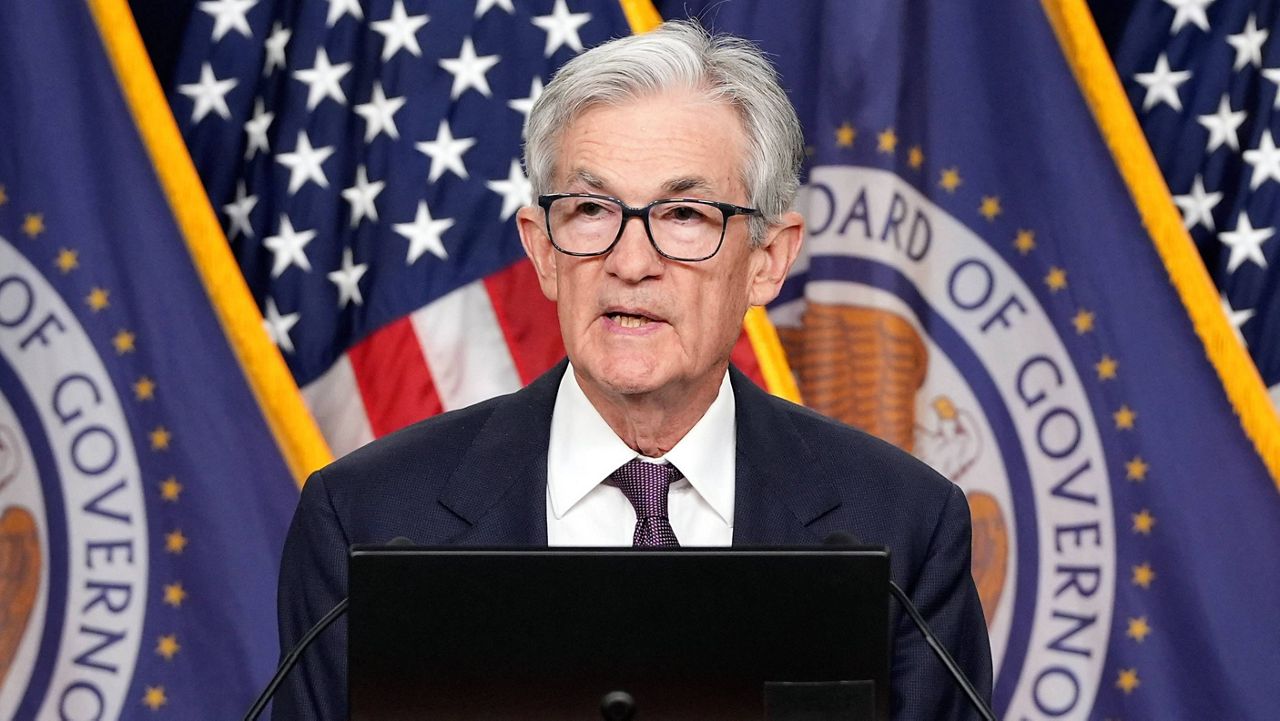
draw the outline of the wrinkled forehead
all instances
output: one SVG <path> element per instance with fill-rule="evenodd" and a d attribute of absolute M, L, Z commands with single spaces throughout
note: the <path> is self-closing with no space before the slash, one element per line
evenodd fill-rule
<path fill-rule="evenodd" d="M 747 132 L 738 106 L 695 89 L 667 91 L 638 95 L 619 100 L 586 103 L 556 132 L 550 177 L 558 189 L 573 186 L 581 191 L 608 192 L 623 178 L 638 173 L 655 173 L 662 193 L 671 196 L 722 193 L 742 194 L 746 191 Z"/>

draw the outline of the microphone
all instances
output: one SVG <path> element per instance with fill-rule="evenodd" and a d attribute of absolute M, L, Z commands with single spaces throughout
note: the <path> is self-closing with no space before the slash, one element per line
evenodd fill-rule
<path fill-rule="evenodd" d="M 269 702 L 288 673 L 296 664 L 305 650 L 320 634 L 347 611 L 349 604 L 349 597 L 345 597 L 314 625 L 308 630 L 282 660 L 271 680 L 259 695 L 244 717 L 244 721 L 256 721 Z M 395 537 L 385 545 L 393 547 L 411 546 L 415 545 L 413 541 L 404 537 Z"/>
<path fill-rule="evenodd" d="M 996 721 L 996 716 L 931 629 L 905 592 L 893 580 L 889 580 L 889 587 L 892 594 L 899 602 L 924 637 L 929 647 L 967 697 L 984 721 Z M 853 535 L 843 532 L 835 532 L 825 537 L 823 544 L 827 546 L 843 547 L 860 545 L 858 541 Z"/>

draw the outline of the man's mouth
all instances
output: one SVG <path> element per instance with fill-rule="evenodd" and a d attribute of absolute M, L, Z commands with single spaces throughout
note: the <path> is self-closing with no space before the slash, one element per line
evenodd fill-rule
<path fill-rule="evenodd" d="M 651 319 L 646 316 L 617 312 L 607 314 L 608 318 L 623 328 L 638 328 L 651 322 Z"/>

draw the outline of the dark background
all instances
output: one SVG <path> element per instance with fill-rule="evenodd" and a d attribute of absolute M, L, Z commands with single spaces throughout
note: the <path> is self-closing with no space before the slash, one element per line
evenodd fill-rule
<path fill-rule="evenodd" d="M 166 91 L 170 90 L 172 74 L 190 16 L 197 0 L 128 0 L 162 85 Z M 1089 0 L 1089 4 L 1108 48 L 1114 47 L 1133 8 L 1135 0 Z M 655 0 L 655 4 L 665 17 L 679 15 L 680 0 Z"/>

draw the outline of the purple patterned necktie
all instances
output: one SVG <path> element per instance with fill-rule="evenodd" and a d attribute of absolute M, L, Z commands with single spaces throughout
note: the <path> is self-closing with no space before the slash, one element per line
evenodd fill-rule
<path fill-rule="evenodd" d="M 609 482 L 619 488 L 630 502 L 636 511 L 637 521 L 633 539 L 633 547 L 678 547 L 679 543 L 669 521 L 667 509 L 668 486 L 683 477 L 679 470 L 669 463 L 659 464 L 647 462 L 637 458 L 630 461 L 610 475 Z"/>

